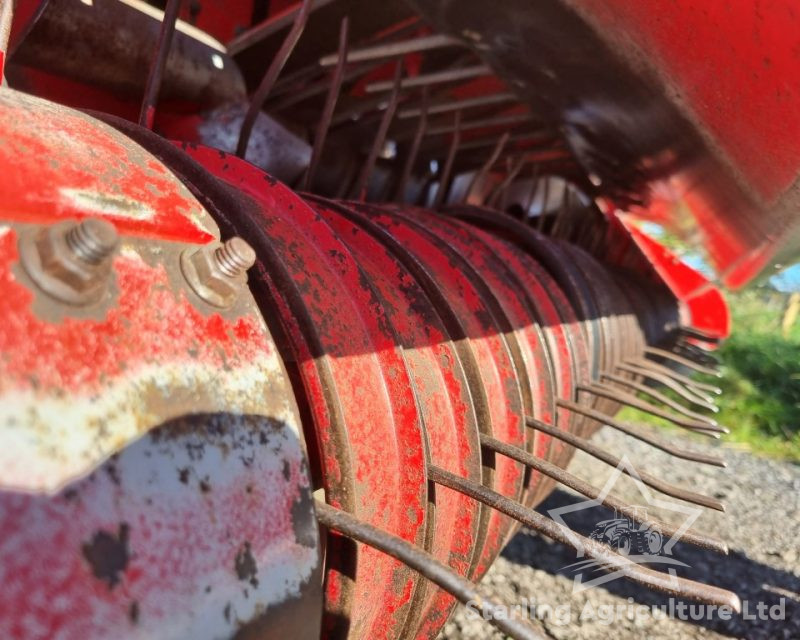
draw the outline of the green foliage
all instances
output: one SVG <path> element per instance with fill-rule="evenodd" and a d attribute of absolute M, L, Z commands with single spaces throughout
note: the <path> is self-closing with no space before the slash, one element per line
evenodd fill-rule
<path fill-rule="evenodd" d="M 724 390 L 718 401 L 721 410 L 717 417 L 720 423 L 731 429 L 731 434 L 724 437 L 726 441 L 739 443 L 756 452 L 800 461 L 800 324 L 796 324 L 785 339 L 781 333 L 781 321 L 786 302 L 785 296 L 767 288 L 761 288 L 730 295 L 729 301 L 733 317 L 733 329 L 731 337 L 724 343 L 718 353 L 722 363 L 723 379 L 714 381 Z M 626 419 L 662 424 L 644 413 L 627 410 L 621 416 Z"/>

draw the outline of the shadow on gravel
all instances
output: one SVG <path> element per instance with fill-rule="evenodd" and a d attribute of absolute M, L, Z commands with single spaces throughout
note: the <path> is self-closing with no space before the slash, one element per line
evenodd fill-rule
<path fill-rule="evenodd" d="M 768 566 L 747 557 L 746 550 L 734 550 L 726 557 L 688 545 L 678 543 L 673 549 L 674 557 L 690 566 L 677 568 L 679 576 L 728 589 L 738 594 L 742 601 L 748 601 L 750 615 L 757 615 L 756 605 L 761 602 L 770 607 L 785 599 L 785 620 L 749 620 L 734 615 L 729 621 L 716 618 L 695 623 L 726 635 L 743 638 L 800 638 L 800 576 Z M 534 533 L 522 530 L 503 550 L 502 556 L 511 562 L 529 565 L 553 575 L 561 575 L 572 581 L 574 575 L 566 566 L 576 562 L 576 553 L 572 550 Z M 649 606 L 664 605 L 667 600 L 665 596 L 633 584 L 621 578 L 595 588 L 623 599 L 632 598 L 635 603 Z M 596 507 L 568 514 L 565 520 L 573 529 L 587 537 L 599 522 L 614 518 L 614 512 L 603 507 Z M 575 495 L 557 490 L 536 510 L 546 515 L 548 510 L 572 504 L 579 500 Z M 535 597 L 543 594 L 520 594 Z M 655 570 L 665 570 L 656 566 Z"/>

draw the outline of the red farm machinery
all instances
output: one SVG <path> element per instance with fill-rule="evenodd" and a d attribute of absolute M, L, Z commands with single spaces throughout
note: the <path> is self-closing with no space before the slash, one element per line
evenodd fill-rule
<path fill-rule="evenodd" d="M 713 419 L 715 386 L 689 375 L 716 372 L 715 347 L 729 332 L 729 314 L 720 288 L 736 289 L 796 257 L 800 245 L 800 9 L 793 0 L 718 2 L 634 0 L 240 0 L 2 0 L 0 12 L 0 579 L 0 637 L 9 638 L 435 638 L 458 601 L 487 601 L 478 582 L 520 525 L 572 546 L 637 583 L 679 597 L 737 608 L 735 593 L 646 568 L 605 540 L 580 536 L 534 509 L 559 484 L 595 499 L 600 490 L 565 471 L 576 448 L 615 466 L 626 452 L 602 450 L 589 437 L 604 424 L 678 458 L 723 467 L 720 459 L 675 445 L 614 417 L 623 405 L 649 411 L 693 432 L 717 437 L 726 430 Z M 655 226 L 680 234 L 705 252 L 710 271 L 693 269 L 650 235 Z M 721 511 L 719 500 L 641 472 L 642 481 L 672 498 Z M 627 523 L 659 540 L 676 534 L 674 526 L 642 516 Z M 725 556 L 726 542 L 690 528 L 680 539 Z M 493 622 L 512 638 L 539 637 L 523 620 Z"/>

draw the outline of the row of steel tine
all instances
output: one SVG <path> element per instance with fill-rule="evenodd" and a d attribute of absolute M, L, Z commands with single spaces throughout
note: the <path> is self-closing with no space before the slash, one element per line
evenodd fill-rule
<path fill-rule="evenodd" d="M 666 364 L 671 363 L 705 375 L 719 376 L 714 356 L 697 344 L 714 340 L 699 331 L 685 328 L 672 351 L 648 346 L 641 357 L 618 363 L 614 371 L 602 371 L 598 380 L 577 390 L 649 413 L 693 432 L 715 438 L 728 431 L 716 422 L 630 376 L 666 386 L 693 406 L 716 412 L 713 396 L 720 393 L 719 387 L 676 372 Z M 399 112 L 402 118 L 417 117 L 417 127 L 394 190 L 396 199 L 402 199 L 428 126 L 429 114 L 453 112 L 453 124 L 434 133 L 450 133 L 451 139 L 439 176 L 434 206 L 444 205 L 464 128 L 502 124 L 515 125 L 529 116 L 507 116 L 462 123 L 462 110 L 474 106 L 466 100 L 431 106 L 426 85 L 485 75 L 490 70 L 481 64 L 428 77 L 402 78 L 402 62 L 396 62 L 393 80 L 368 87 L 368 92 L 390 90 L 373 144 L 350 192 L 363 201 L 374 166 L 398 107 L 402 89 L 423 87 L 419 106 Z M 728 591 L 651 570 L 543 515 L 476 482 L 431 465 L 428 472 L 429 480 L 464 494 L 557 541 L 576 548 L 580 544 L 586 556 L 597 561 L 607 570 L 620 571 L 633 582 L 683 597 L 739 609 L 738 597 Z M 464 603 L 475 602 L 492 608 L 498 605 L 477 587 L 419 547 L 361 521 L 346 512 L 318 500 L 316 507 L 319 522 L 330 530 L 390 554 Z M 342 19 L 337 52 L 320 60 L 320 68 L 332 67 L 323 110 L 316 129 L 310 163 L 301 183 L 304 190 L 311 186 L 334 115 L 347 64 L 400 59 L 405 54 L 445 46 L 457 46 L 459 42 L 446 36 L 426 36 L 379 46 L 351 49 L 348 42 L 348 18 Z M 720 511 L 725 508 L 718 500 L 675 486 L 638 469 L 620 466 L 621 459 L 583 438 L 529 416 L 529 426 L 639 478 L 645 484 L 669 496 Z M 609 508 L 635 517 L 633 508 L 556 465 L 483 433 L 480 440 L 483 449 L 508 457 Z M 253 125 L 297 43 L 316 2 L 303 0 L 285 37 L 251 99 L 238 140 L 237 155 L 244 158 Z M 682 449 L 655 437 L 633 425 L 571 400 L 559 399 L 559 406 L 647 443 L 678 458 L 721 467 L 725 462 L 717 457 Z M 152 129 L 161 79 L 180 7 L 180 0 L 168 0 L 156 51 L 151 64 L 141 109 L 140 125 Z M 681 541 L 721 553 L 728 553 L 724 541 L 690 530 L 679 532 L 677 526 L 645 517 L 638 522 L 669 537 L 679 534 Z M 508 131 L 497 138 L 483 164 L 476 170 L 466 193 L 468 198 L 497 164 L 513 136 Z M 487 204 L 502 206 L 508 188 L 526 164 L 525 156 L 515 159 L 505 157 L 506 178 L 488 194 Z M 542 638 L 529 624 L 516 619 L 491 618 L 492 624 L 513 638 Z M 528 196 L 528 209 L 539 188 L 539 164 L 533 163 L 534 191 Z M 508 102 L 509 96 L 500 94 L 478 102 L 482 105 Z M 258 27 L 238 38 L 244 43 L 259 39 Z M 640 399 L 644 394 L 664 406 Z"/>

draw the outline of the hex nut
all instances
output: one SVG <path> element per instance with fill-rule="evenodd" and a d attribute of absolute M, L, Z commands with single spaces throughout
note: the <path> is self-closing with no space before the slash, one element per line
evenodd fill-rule
<path fill-rule="evenodd" d="M 182 273 L 190 287 L 201 299 L 215 307 L 228 308 L 234 304 L 240 293 L 247 285 L 247 271 L 255 262 L 256 256 L 250 245 L 240 238 L 234 237 L 222 244 L 216 243 L 199 248 L 188 249 L 183 252 L 180 260 Z"/>
<path fill-rule="evenodd" d="M 106 294 L 113 275 L 112 260 L 120 242 L 113 224 L 101 219 L 91 218 L 81 222 L 67 221 L 34 230 L 21 236 L 19 246 L 21 264 L 36 285 L 49 295 L 65 303 L 75 305 L 85 305 L 97 302 Z"/>

